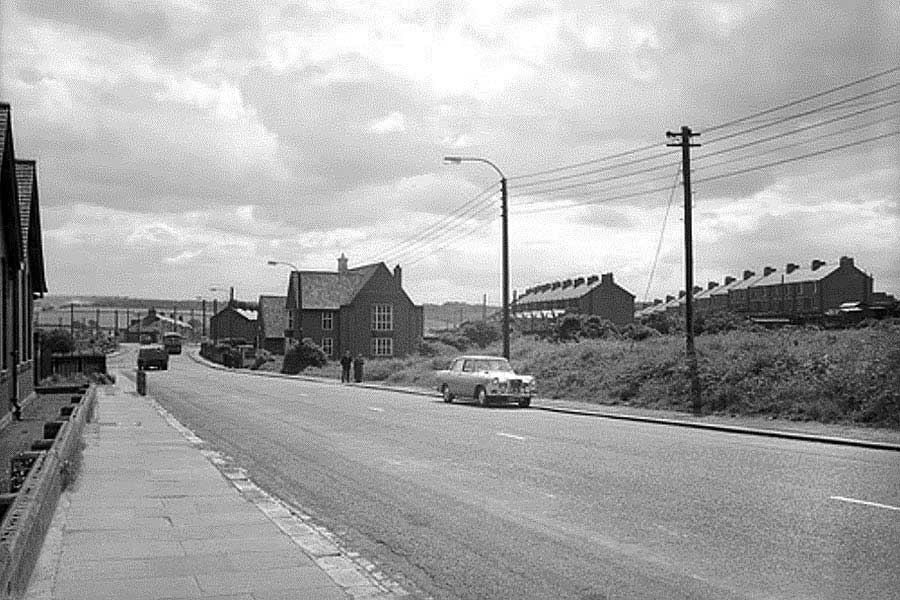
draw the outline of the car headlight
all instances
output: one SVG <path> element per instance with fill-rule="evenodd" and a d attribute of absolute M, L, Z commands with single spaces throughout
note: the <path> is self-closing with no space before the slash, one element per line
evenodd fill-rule
<path fill-rule="evenodd" d="M 500 382 L 499 379 L 495 377 L 491 382 L 494 387 L 500 386 L 499 385 Z"/>

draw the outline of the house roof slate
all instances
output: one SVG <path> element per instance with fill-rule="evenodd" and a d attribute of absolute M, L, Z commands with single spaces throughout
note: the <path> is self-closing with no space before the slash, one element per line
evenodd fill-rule
<path fill-rule="evenodd" d="M 301 305 L 304 310 L 338 310 L 340 306 L 350 304 L 358 293 L 372 277 L 382 263 L 374 263 L 339 272 L 309 271 L 292 271 L 291 276 L 291 283 L 286 303 L 291 302 L 299 279 L 301 294 Z"/>
<path fill-rule="evenodd" d="M 35 161 L 16 160 L 15 164 L 16 178 L 17 184 L 22 245 L 24 254 L 23 259 L 27 260 L 29 248 L 29 231 L 35 175 Z"/>
<path fill-rule="evenodd" d="M 288 313 L 286 307 L 287 296 L 259 296 L 259 316 L 265 328 L 264 335 L 270 338 L 279 338 L 284 336 L 284 332 L 288 327 Z"/>
<path fill-rule="evenodd" d="M 6 147 L 6 137 L 9 130 L 10 116 L 10 106 L 4 103 L 0 103 L 0 160 L 2 160 Z"/>
<path fill-rule="evenodd" d="M 773 273 L 754 284 L 759 287 L 775 285 L 816 281 L 820 281 L 840 268 L 840 262 L 835 262 L 830 264 L 826 263 L 814 271 L 809 267 L 801 267 L 794 270 L 790 273 L 782 272 Z"/>
<path fill-rule="evenodd" d="M 601 278 L 591 284 L 583 283 L 577 286 L 572 285 L 565 288 L 561 287 L 544 291 L 534 291 L 522 295 L 517 298 L 516 304 L 522 306 L 526 306 L 533 303 L 578 299 L 582 298 L 594 289 L 606 284 L 616 287 L 625 292 L 631 294 L 614 282 L 605 281 Z"/>

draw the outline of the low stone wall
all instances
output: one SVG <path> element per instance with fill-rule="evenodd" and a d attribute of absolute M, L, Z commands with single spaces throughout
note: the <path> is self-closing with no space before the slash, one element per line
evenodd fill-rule
<path fill-rule="evenodd" d="M 96 396 L 96 386 L 91 386 L 77 401 L 73 399 L 71 415 L 58 417 L 62 422 L 49 450 L 40 453 L 5 516 L 0 529 L 0 598 L 7 599 L 20 598 L 26 591 L 31 574 L 41 550 L 44 538 L 52 519 L 61 493 L 74 477 L 81 457 L 81 441 L 85 423 L 92 417 Z"/>

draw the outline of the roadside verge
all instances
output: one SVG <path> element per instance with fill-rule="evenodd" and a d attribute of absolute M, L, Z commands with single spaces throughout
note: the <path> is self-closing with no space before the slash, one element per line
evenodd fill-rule
<path fill-rule="evenodd" d="M 751 427 L 720 423 L 704 422 L 687 418 L 678 419 L 629 413 L 625 407 L 616 407 L 616 411 L 609 407 L 572 401 L 535 398 L 532 403 L 531 409 L 558 413 L 696 429 L 729 433 L 862 448 L 900 452 L 900 444 L 887 441 L 869 440 L 791 431 L 774 427 Z M 305 375 L 289 375 L 278 373 L 229 368 L 207 360 L 197 355 L 195 351 L 187 351 L 188 356 L 197 363 L 214 369 L 250 375 L 299 380 L 335 385 L 346 385 L 330 379 Z M 348 384 L 369 389 L 385 390 L 419 396 L 439 398 L 440 394 L 425 389 L 369 382 Z"/>

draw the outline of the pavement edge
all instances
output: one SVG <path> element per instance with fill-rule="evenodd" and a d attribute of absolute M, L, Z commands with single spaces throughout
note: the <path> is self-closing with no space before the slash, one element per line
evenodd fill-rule
<path fill-rule="evenodd" d="M 299 547 L 340 587 L 355 600 L 389 600 L 408 597 L 409 593 L 401 586 L 379 571 L 375 565 L 357 553 L 341 546 L 336 536 L 324 528 L 315 524 L 310 516 L 267 492 L 251 480 L 244 469 L 234 466 L 230 458 L 217 451 L 207 448 L 205 442 L 151 397 L 145 397 L 158 413 L 210 462 L 239 493 L 259 510 Z"/>

